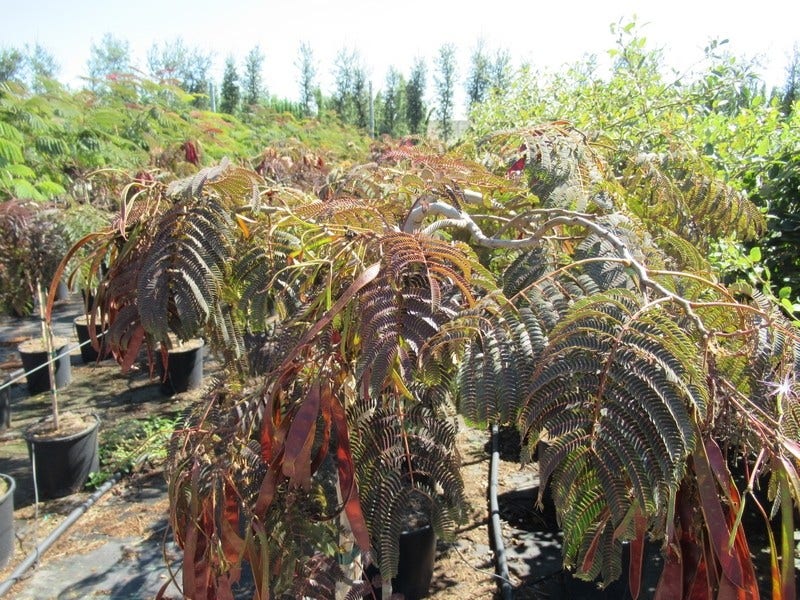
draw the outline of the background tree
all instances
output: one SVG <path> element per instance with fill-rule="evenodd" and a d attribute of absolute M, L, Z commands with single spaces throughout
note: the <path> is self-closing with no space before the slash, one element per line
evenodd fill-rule
<path fill-rule="evenodd" d="M 212 63 L 212 55 L 195 48 L 189 54 L 181 85 L 184 90 L 196 96 L 192 104 L 199 108 L 209 108 L 210 71 Z"/>
<path fill-rule="evenodd" d="M 15 48 L 3 48 L 0 52 L 0 82 L 15 80 L 21 80 L 24 75 L 24 68 L 25 58 L 21 51 Z"/>
<path fill-rule="evenodd" d="M 128 72 L 130 68 L 130 57 L 129 44 L 127 40 L 121 40 L 106 32 L 99 44 L 92 43 L 90 50 L 90 56 L 87 63 L 88 73 L 91 80 L 90 85 L 91 89 L 95 90 L 101 87 L 106 77 Z"/>
<path fill-rule="evenodd" d="M 59 66 L 54 56 L 44 47 L 37 42 L 33 47 L 26 45 L 26 68 L 30 87 L 37 93 L 44 91 L 43 82 L 45 80 L 55 78 L 59 70 Z"/>
<path fill-rule="evenodd" d="M 338 52 L 334 62 L 334 91 L 331 99 L 332 107 L 344 123 L 356 125 L 362 127 L 368 127 L 368 110 L 369 96 L 367 87 L 366 73 L 359 54 L 357 50 L 350 50 L 343 48 Z"/>
<path fill-rule="evenodd" d="M 434 78 L 437 104 L 436 109 L 437 120 L 439 127 L 439 132 L 445 142 L 449 141 L 453 132 L 453 124 L 454 100 L 456 77 L 455 47 L 451 42 L 440 47 L 436 60 Z"/>
<path fill-rule="evenodd" d="M 495 54 L 494 59 L 489 65 L 490 87 L 492 92 L 504 93 L 512 83 L 511 60 L 510 52 L 506 49 L 498 49 Z"/>
<path fill-rule="evenodd" d="M 782 91 L 781 104 L 784 115 L 790 115 L 793 111 L 793 106 L 800 96 L 800 45 L 795 45 L 792 57 L 786 69 L 786 78 L 784 87 Z"/>
<path fill-rule="evenodd" d="M 243 101 L 246 106 L 256 105 L 264 93 L 262 71 L 265 56 L 258 45 L 250 50 L 245 59 L 243 79 Z"/>
<path fill-rule="evenodd" d="M 180 85 L 188 60 L 189 51 L 182 39 L 179 38 L 173 41 L 160 44 L 154 43 L 147 52 L 147 60 L 149 75 L 155 80 L 161 82 L 170 82 Z"/>
<path fill-rule="evenodd" d="M 425 63 L 423 59 L 417 58 L 413 64 L 408 83 L 405 88 L 405 120 L 409 133 L 417 135 L 424 132 L 426 120 L 426 113 L 427 111 L 424 100 L 426 85 L 427 72 Z"/>
<path fill-rule="evenodd" d="M 378 129 L 379 133 L 394 136 L 398 136 L 404 134 L 403 119 L 404 109 L 403 102 L 405 94 L 405 82 L 400 72 L 395 67 L 390 67 L 387 73 L 385 87 L 380 96 L 379 124 Z"/>
<path fill-rule="evenodd" d="M 338 52 L 334 60 L 334 89 L 331 98 L 331 106 L 343 122 L 349 122 L 349 115 L 351 98 L 350 98 L 353 86 L 353 73 L 355 69 L 355 63 L 356 59 L 355 52 L 342 47 Z"/>
<path fill-rule="evenodd" d="M 235 112 L 239 105 L 241 95 L 238 80 L 234 58 L 229 56 L 226 61 L 221 87 L 220 98 L 220 112 L 231 114 Z"/>
<path fill-rule="evenodd" d="M 210 70 L 212 63 L 212 55 L 197 48 L 191 49 L 179 38 L 171 42 L 165 42 L 161 45 L 154 44 L 148 52 L 147 58 L 149 73 L 156 81 L 173 83 L 185 91 L 195 95 L 193 105 L 199 108 L 207 108 L 209 104 Z"/>
<path fill-rule="evenodd" d="M 367 78 L 366 72 L 359 59 L 353 74 L 353 79 L 352 100 L 354 112 L 354 119 L 352 123 L 359 127 L 366 128 L 370 126 L 369 110 L 370 96 L 370 87 Z"/>
<path fill-rule="evenodd" d="M 319 103 L 315 102 L 315 91 L 317 87 L 316 80 L 316 68 L 312 49 L 309 43 L 305 41 L 300 44 L 298 56 L 295 65 L 299 71 L 300 103 L 306 116 L 311 116 L 315 103 L 318 112 L 320 108 Z"/>
<path fill-rule="evenodd" d="M 491 78 L 491 67 L 490 60 L 486 51 L 484 40 L 480 39 L 471 55 L 470 68 L 466 84 L 467 100 L 467 108 L 469 109 L 475 104 L 484 101 L 488 94 L 492 83 Z"/>

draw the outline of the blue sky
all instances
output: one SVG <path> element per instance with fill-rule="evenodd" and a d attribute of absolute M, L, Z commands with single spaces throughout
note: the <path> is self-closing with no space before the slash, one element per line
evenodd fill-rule
<path fill-rule="evenodd" d="M 764 0 L 754 3 L 690 0 L 561 0 L 538 2 L 512 2 L 408 0 L 402 2 L 305 0 L 301 2 L 240 0 L 72 0 L 0 0 L 3 28 L 0 47 L 40 43 L 54 54 L 61 66 L 60 80 L 74 83 L 84 74 L 91 44 L 108 32 L 129 42 L 135 63 L 144 69 L 146 52 L 155 43 L 180 37 L 191 47 L 200 47 L 215 53 L 215 77 L 220 77 L 226 56 L 232 55 L 240 64 L 249 49 L 259 44 L 265 55 L 264 83 L 274 95 L 297 99 L 297 59 L 300 42 L 308 41 L 318 61 L 319 80 L 326 91 L 336 53 L 343 48 L 357 48 L 376 89 L 382 87 L 388 66 L 393 65 L 406 75 L 416 57 L 425 58 L 429 66 L 442 43 L 452 42 L 458 50 L 459 72 L 462 81 L 467 72 L 469 55 L 480 38 L 489 49 L 504 48 L 511 52 L 515 66 L 526 60 L 543 69 L 553 69 L 593 52 L 603 58 L 615 42 L 609 25 L 636 16 L 647 39 L 664 50 L 668 63 L 682 70 L 701 59 L 703 46 L 712 38 L 730 38 L 729 50 L 738 56 L 760 57 L 764 63 L 763 77 L 772 85 L 781 85 L 792 46 L 800 41 L 800 2 L 793 0 Z"/>

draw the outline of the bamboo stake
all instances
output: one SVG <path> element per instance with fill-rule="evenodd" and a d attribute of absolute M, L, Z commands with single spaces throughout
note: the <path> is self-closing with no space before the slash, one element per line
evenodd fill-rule
<path fill-rule="evenodd" d="M 44 342 L 48 358 L 48 371 L 50 382 L 51 399 L 54 431 L 59 429 L 58 401 L 55 374 L 55 351 L 53 345 L 53 336 L 52 329 L 45 316 L 44 299 L 42 288 L 41 281 L 37 279 L 37 292 L 39 304 L 40 317 L 42 332 L 42 338 Z"/>

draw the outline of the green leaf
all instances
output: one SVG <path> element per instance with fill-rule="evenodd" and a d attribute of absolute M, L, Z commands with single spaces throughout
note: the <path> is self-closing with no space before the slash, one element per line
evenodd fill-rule
<path fill-rule="evenodd" d="M 12 182 L 15 197 L 22 199 L 26 199 L 43 200 L 42 196 L 32 183 L 26 180 L 18 179 Z"/>
<path fill-rule="evenodd" d="M 26 165 L 20 164 L 10 164 L 3 167 L 8 173 L 15 177 L 27 179 L 35 179 L 36 174 L 31 168 Z"/>
<path fill-rule="evenodd" d="M 55 197 L 65 195 L 66 191 L 64 187 L 58 183 L 48 180 L 44 180 L 36 184 L 36 187 L 43 196 L 51 199 Z"/>
<path fill-rule="evenodd" d="M 16 128 L 12 125 L 8 123 L 0 121 L 0 138 L 18 143 L 22 143 L 24 140 L 22 133 Z"/>
<path fill-rule="evenodd" d="M 749 256 L 751 262 L 755 263 L 761 261 L 762 257 L 761 251 L 760 247 L 756 246 L 750 249 Z"/>
<path fill-rule="evenodd" d="M 21 148 L 19 145 L 10 140 L 0 139 L 0 160 L 7 163 L 20 163 L 24 161 L 24 159 Z"/>

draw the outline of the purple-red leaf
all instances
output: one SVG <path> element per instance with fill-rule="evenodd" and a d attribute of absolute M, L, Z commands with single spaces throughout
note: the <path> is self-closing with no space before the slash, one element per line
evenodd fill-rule
<path fill-rule="evenodd" d="M 683 564 L 681 555 L 678 549 L 677 541 L 670 541 L 667 546 L 665 561 L 654 595 L 654 600 L 673 600 L 682 598 L 683 592 Z"/>
<path fill-rule="evenodd" d="M 140 349 L 145 337 L 145 329 L 140 325 L 138 325 L 131 335 L 125 347 L 125 353 L 120 363 L 122 372 L 127 373 L 130 369 L 137 358 Z"/>
<path fill-rule="evenodd" d="M 507 175 L 509 175 L 520 172 L 525 168 L 526 163 L 527 159 L 526 155 L 523 155 L 510 166 L 507 171 Z"/>
<path fill-rule="evenodd" d="M 282 469 L 283 474 L 289 478 L 290 486 L 301 487 L 308 492 L 311 488 L 311 452 L 316 431 L 316 423 L 319 412 L 321 392 L 320 385 L 317 381 L 310 388 L 307 396 L 292 420 L 286 440 Z"/>
<path fill-rule="evenodd" d="M 634 515 L 634 523 L 635 535 L 630 544 L 630 560 L 628 577 L 630 593 L 633 600 L 637 600 L 641 588 L 642 568 L 646 533 L 647 529 L 647 519 L 639 510 Z"/>
<path fill-rule="evenodd" d="M 224 487 L 225 493 L 223 512 L 219 530 L 220 540 L 224 556 L 230 567 L 229 583 L 239 581 L 241 560 L 244 553 L 245 542 L 239 534 L 240 514 L 238 498 L 232 486 L 227 482 Z"/>
<path fill-rule="evenodd" d="M 744 576 L 738 555 L 732 552 L 729 548 L 730 531 L 725 513 L 721 503 L 716 482 L 710 467 L 704 444 L 698 443 L 692 455 L 695 475 L 699 493 L 701 507 L 704 517 L 706 527 L 710 535 L 711 546 L 724 575 L 735 585 L 740 588 L 744 587 Z"/>
<path fill-rule="evenodd" d="M 345 503 L 345 512 L 356 542 L 363 552 L 369 552 L 370 546 L 369 534 L 360 503 L 355 476 L 355 469 L 352 454 L 350 450 L 347 421 L 344 409 L 336 397 L 331 394 L 330 404 L 333 421 L 336 428 L 337 440 L 337 463 L 341 493 Z"/>

